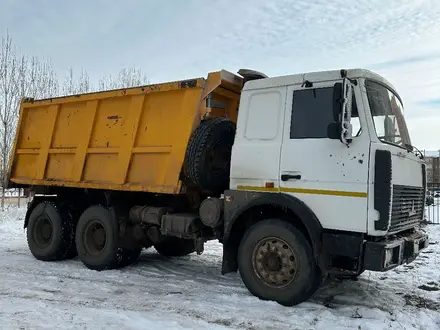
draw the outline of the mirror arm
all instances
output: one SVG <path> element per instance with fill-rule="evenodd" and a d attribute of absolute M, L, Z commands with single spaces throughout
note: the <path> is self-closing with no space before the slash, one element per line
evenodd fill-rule
<path fill-rule="evenodd" d="M 342 107 L 342 111 L 340 120 L 341 126 L 341 133 L 340 138 L 341 142 L 345 144 L 348 148 L 352 140 L 352 127 L 351 123 L 352 97 L 352 86 L 351 81 L 347 78 L 343 78 L 343 90 Z"/>

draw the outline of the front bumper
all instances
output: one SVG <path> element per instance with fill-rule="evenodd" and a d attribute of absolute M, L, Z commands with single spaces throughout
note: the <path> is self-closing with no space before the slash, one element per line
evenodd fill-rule
<path fill-rule="evenodd" d="M 428 235 L 419 231 L 417 231 L 409 235 L 377 242 L 366 242 L 364 260 L 364 269 L 374 271 L 386 271 L 403 264 L 412 262 L 418 256 L 419 252 L 427 247 L 429 242 Z"/>

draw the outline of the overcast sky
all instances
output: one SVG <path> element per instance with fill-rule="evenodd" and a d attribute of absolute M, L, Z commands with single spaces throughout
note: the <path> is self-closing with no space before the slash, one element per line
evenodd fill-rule
<path fill-rule="evenodd" d="M 301 0 L 222 0 L 218 1 L 186 0 L 135 0 L 113 1 L 90 0 L 62 1 L 42 1 L 0 0 L 0 34 L 5 36 L 7 28 L 16 43 L 26 54 L 51 58 L 60 77 L 64 76 L 69 66 L 79 70 L 84 66 L 93 81 L 122 67 L 140 67 L 152 82 L 158 82 L 204 76 L 210 71 L 225 69 L 235 72 L 240 68 L 253 68 L 272 76 L 321 70 L 360 67 L 373 70 L 383 75 L 394 84 L 402 98 L 413 144 L 421 149 L 440 149 L 440 1 L 418 0 L 370 0 L 366 1 L 326 0 L 305 1 Z"/>

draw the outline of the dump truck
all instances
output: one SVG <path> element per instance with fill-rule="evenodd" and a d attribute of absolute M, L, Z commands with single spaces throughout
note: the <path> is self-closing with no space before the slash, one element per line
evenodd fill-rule
<path fill-rule="evenodd" d="M 123 267 L 135 263 L 143 249 L 153 247 L 163 256 L 176 257 L 203 252 L 205 242 L 216 239 L 223 245 L 222 274 L 239 271 L 243 283 L 254 296 L 289 306 L 308 300 L 328 275 L 354 279 L 366 270 L 382 272 L 413 261 L 428 244 L 428 237 L 422 226 L 426 193 L 426 170 L 422 155 L 412 145 L 403 114 L 403 103 L 395 88 L 382 76 L 363 69 L 345 69 L 270 77 L 258 71 L 242 69 L 235 74 L 224 70 L 209 73 L 207 77 L 122 89 L 39 100 L 22 99 L 7 181 L 9 188 L 26 188 L 31 196 L 24 222 L 30 251 L 37 260 L 54 261 L 78 257 L 87 268 L 98 271 Z"/>

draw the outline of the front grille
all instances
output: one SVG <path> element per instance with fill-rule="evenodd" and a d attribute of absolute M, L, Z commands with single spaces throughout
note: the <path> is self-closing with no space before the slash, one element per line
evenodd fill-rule
<path fill-rule="evenodd" d="M 393 185 L 393 193 L 391 219 L 389 233 L 395 233 L 413 227 L 421 221 L 423 216 L 424 202 L 424 191 L 422 187 L 413 187 L 409 186 Z"/>

